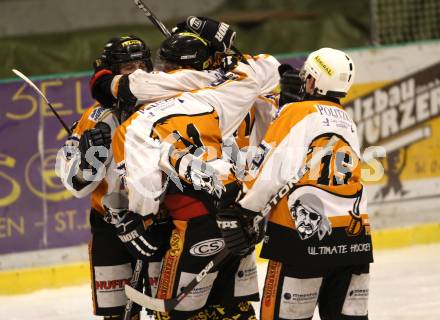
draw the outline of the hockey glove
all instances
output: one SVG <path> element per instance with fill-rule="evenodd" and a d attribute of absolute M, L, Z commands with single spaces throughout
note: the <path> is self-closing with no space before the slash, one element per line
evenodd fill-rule
<path fill-rule="evenodd" d="M 229 25 L 223 22 L 219 22 L 206 17 L 200 17 L 190 16 L 185 20 L 187 21 L 177 24 L 177 30 L 187 30 L 195 33 L 199 35 L 204 39 L 210 42 L 212 48 L 219 52 L 225 52 L 226 50 L 231 48 L 236 35 L 235 31 L 231 30 Z"/>
<path fill-rule="evenodd" d="M 169 248 L 169 244 L 172 232 L 174 225 L 170 217 L 164 217 L 160 218 L 157 214 L 153 219 L 153 224 L 149 228 L 152 235 L 153 235 L 159 249 L 155 255 L 156 257 L 161 259 L 165 253 Z"/>
<path fill-rule="evenodd" d="M 111 129 L 109 125 L 103 122 L 99 122 L 93 129 L 86 130 L 82 135 L 79 142 L 79 148 L 81 155 L 81 161 L 79 166 L 81 170 L 88 169 L 92 169 L 93 174 L 96 174 L 96 169 L 106 161 L 108 156 L 108 151 L 110 147 L 111 141 Z M 92 147 L 104 147 L 108 150 L 105 154 L 97 150 L 94 153 L 90 152 L 87 155 L 87 151 Z"/>
<path fill-rule="evenodd" d="M 135 112 L 137 111 L 137 99 L 130 90 L 130 84 L 128 75 L 124 75 L 119 79 L 118 90 L 118 96 L 117 109 L 121 116 L 121 120 L 124 121 Z"/>
<path fill-rule="evenodd" d="M 144 219 L 140 214 L 130 211 L 125 211 L 115 225 L 118 237 L 122 241 L 129 252 L 134 258 L 145 260 L 150 260 L 155 258 L 163 252 L 163 242 L 160 236 L 161 228 L 158 229 L 150 220 L 150 225 L 146 228 L 144 223 Z"/>
<path fill-rule="evenodd" d="M 264 234 L 264 219 L 259 220 L 261 216 L 259 213 L 248 210 L 238 206 L 231 209 L 224 209 L 217 213 L 216 220 L 227 248 L 233 255 L 240 256 L 244 256 L 251 252 L 253 248 L 262 238 Z"/>
<path fill-rule="evenodd" d="M 91 92 L 93 98 L 99 102 L 103 107 L 108 108 L 112 108 L 116 100 L 113 96 L 111 90 L 111 84 L 114 77 L 115 76 L 110 66 L 106 65 L 104 61 L 100 58 L 95 60 L 93 64 L 94 69 L 94 73 L 89 83 L 90 88 Z"/>
<path fill-rule="evenodd" d="M 299 75 L 299 70 L 296 69 L 287 64 L 283 64 L 278 67 L 280 78 L 280 93 L 279 106 L 281 107 L 288 103 L 302 101 L 304 97 L 303 81 L 301 79 Z"/>
<path fill-rule="evenodd" d="M 218 198 L 216 202 L 216 206 L 217 210 L 220 210 L 234 207 L 241 196 L 242 194 L 242 185 L 237 181 L 235 181 L 225 185 L 225 189 Z"/>

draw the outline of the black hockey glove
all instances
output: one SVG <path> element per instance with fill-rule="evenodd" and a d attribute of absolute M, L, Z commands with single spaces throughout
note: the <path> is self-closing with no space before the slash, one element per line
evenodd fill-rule
<path fill-rule="evenodd" d="M 235 31 L 231 30 L 229 25 L 223 22 L 219 22 L 206 17 L 201 17 L 189 16 L 185 22 L 179 23 L 178 22 L 176 31 L 183 30 L 187 30 L 195 33 L 199 35 L 204 39 L 210 42 L 212 48 L 219 52 L 225 52 L 226 50 L 231 48 L 236 35 Z"/>
<path fill-rule="evenodd" d="M 233 255 L 240 256 L 244 256 L 251 252 L 256 244 L 261 241 L 264 234 L 264 228 L 265 222 L 263 218 L 260 222 L 259 220 L 261 216 L 259 213 L 245 209 L 239 206 L 233 207 L 235 208 L 221 210 L 217 215 L 216 220 L 227 248 Z"/>
<path fill-rule="evenodd" d="M 119 81 L 118 92 L 118 96 L 117 109 L 120 115 L 121 121 L 124 121 L 135 112 L 137 111 L 137 99 L 130 90 L 129 81 L 129 75 L 123 75 Z"/>
<path fill-rule="evenodd" d="M 152 235 L 153 235 L 159 249 L 155 255 L 158 258 L 162 258 L 165 253 L 169 248 L 170 239 L 174 225 L 170 217 L 161 218 L 155 215 L 153 219 L 153 224 L 149 228 Z"/>
<path fill-rule="evenodd" d="M 302 101 L 304 97 L 303 81 L 301 79 L 299 75 L 299 70 L 296 69 L 287 64 L 283 64 L 278 67 L 278 69 L 280 76 L 280 93 L 279 106 L 281 107 L 288 103 Z"/>
<path fill-rule="evenodd" d="M 225 190 L 221 193 L 220 197 L 217 197 L 216 202 L 216 208 L 217 210 L 221 210 L 234 207 L 242 194 L 242 185 L 237 181 L 235 181 L 226 185 L 225 186 Z"/>
<path fill-rule="evenodd" d="M 165 249 L 161 232 L 163 232 L 163 224 L 159 227 L 154 223 L 145 228 L 144 219 L 140 214 L 130 211 L 124 211 L 115 226 L 118 236 L 132 256 L 138 259 L 147 260 L 155 259 L 158 255 L 163 254 Z M 166 225 L 167 230 L 170 228 Z"/>
<path fill-rule="evenodd" d="M 115 76 L 110 66 L 109 66 L 100 58 L 94 61 L 93 65 L 94 73 L 89 83 L 90 88 L 92 97 L 100 103 L 102 107 L 108 108 L 112 108 L 116 101 L 111 92 L 111 84 L 114 77 Z"/>
<path fill-rule="evenodd" d="M 79 142 L 79 148 L 81 155 L 81 161 L 79 166 L 81 170 L 88 169 L 92 169 L 92 173 L 96 175 L 96 169 L 105 162 L 108 156 L 108 152 L 111 142 L 111 129 L 109 125 L 103 122 L 99 122 L 93 129 L 86 130 L 82 135 Z M 108 150 L 104 153 L 98 151 L 92 152 L 87 153 L 90 147 L 104 147 Z"/>

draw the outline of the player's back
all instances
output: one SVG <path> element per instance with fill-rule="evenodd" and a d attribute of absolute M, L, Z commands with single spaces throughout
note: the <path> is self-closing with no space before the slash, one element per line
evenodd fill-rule
<path fill-rule="evenodd" d="M 254 161 L 253 171 L 258 171 L 258 175 L 246 197 L 246 201 L 240 203 L 247 207 L 265 206 L 267 200 L 296 175 L 306 163 L 309 167 L 287 196 L 282 198 L 270 213 L 266 239 L 262 253 L 263 257 L 306 267 L 317 266 L 324 262 L 342 264 L 355 262 L 359 263 L 371 261 L 370 233 L 365 195 L 360 178 L 360 160 L 356 126 L 349 116 L 338 103 L 327 100 L 312 100 L 285 105 L 269 128 L 259 149 L 259 156 Z M 309 253 L 307 248 L 327 247 L 331 249 L 339 244 L 344 252 L 339 252 L 342 259 L 336 260 L 332 259 L 332 254 Z M 310 161 L 314 155 L 318 155 L 317 165 L 312 166 Z M 288 244 L 292 247 L 291 251 L 279 250 Z M 271 190 L 266 182 L 269 178 L 274 186 Z M 318 151 L 329 149 L 323 154 Z M 349 248 L 348 243 L 354 245 Z"/>

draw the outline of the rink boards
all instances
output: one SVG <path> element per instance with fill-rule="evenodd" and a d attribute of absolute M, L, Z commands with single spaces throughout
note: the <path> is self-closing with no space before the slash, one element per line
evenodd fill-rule
<path fill-rule="evenodd" d="M 77 285 L 86 283 L 90 281 L 90 271 L 88 262 L 82 262 L 69 264 L 44 267 L 39 267 L 0 272 L 0 295 L 6 295 L 26 293 L 41 289 Z M 372 237 L 374 250 L 388 249 L 402 247 L 419 244 L 424 244 L 440 242 L 440 223 L 433 223 L 401 228 L 381 230 L 373 233 Z M 257 258 L 259 263 L 263 262 L 263 259 Z M 260 244 L 256 249 L 260 252 Z"/>

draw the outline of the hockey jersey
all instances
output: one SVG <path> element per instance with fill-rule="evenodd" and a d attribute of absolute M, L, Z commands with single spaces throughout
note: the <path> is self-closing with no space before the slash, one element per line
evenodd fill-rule
<path fill-rule="evenodd" d="M 305 101 L 285 105 L 269 128 L 254 158 L 250 170 L 255 176 L 245 197 L 239 202 L 242 207 L 257 212 L 262 211 L 274 195 L 288 183 L 290 179 L 302 172 L 289 194 L 283 197 L 269 213 L 266 233 L 261 254 L 262 257 L 287 263 L 301 268 L 324 267 L 339 265 L 367 263 L 372 261 L 372 250 L 365 192 L 361 180 L 360 152 L 356 126 L 350 117 L 338 103 L 329 101 Z M 318 160 L 318 165 L 310 166 L 313 155 L 328 146 L 333 136 L 336 142 L 332 148 Z M 303 170 L 306 164 L 310 167 Z"/>
<path fill-rule="evenodd" d="M 279 64 L 275 58 L 263 55 L 253 59 L 248 59 L 248 64 L 240 63 L 233 71 L 212 86 L 182 94 L 175 98 L 161 101 L 147 105 L 137 112 L 117 129 L 113 141 L 113 150 L 118 170 L 123 177 L 129 192 L 129 202 L 130 210 L 146 215 L 157 212 L 161 196 L 165 190 L 163 171 L 194 184 L 193 170 L 188 170 L 194 163 L 195 158 L 208 162 L 209 166 L 216 172 L 216 176 L 226 176 L 226 182 L 230 177 L 228 163 L 222 160 L 222 140 L 232 136 L 255 102 L 258 95 L 270 92 L 277 86 L 279 78 L 277 68 Z M 212 180 L 207 182 L 200 178 L 200 187 L 213 190 L 217 189 Z M 172 157 L 180 152 L 190 153 L 188 157 Z M 212 175 L 206 179 L 213 179 Z"/>
<path fill-rule="evenodd" d="M 119 124 L 119 120 L 111 111 L 100 106 L 93 106 L 84 113 L 73 131 L 72 135 L 66 141 L 64 150 L 69 149 L 69 152 L 64 152 L 59 155 L 56 170 L 64 185 L 75 197 L 82 198 L 91 194 L 92 208 L 103 214 L 105 213 L 103 201 L 105 200 L 107 206 L 124 202 L 125 192 L 120 187 L 120 180 L 114 164 L 111 150 L 105 167 L 101 167 L 103 172 L 96 175 L 96 180 L 87 184 L 75 185 L 73 177 L 77 174 L 83 175 L 79 168 L 80 155 L 78 148 L 79 141 L 84 131 L 94 128 L 97 123 L 102 121 L 110 125 L 112 137 L 115 129 Z M 129 88 L 141 102 L 151 102 L 175 96 L 187 91 L 196 90 L 221 80 L 224 74 L 221 70 L 198 71 L 190 69 L 181 69 L 170 72 L 156 72 L 148 73 L 140 69 L 129 75 Z M 117 97 L 121 75 L 116 75 L 113 80 L 111 87 L 113 96 Z"/>
<path fill-rule="evenodd" d="M 110 126 L 112 135 L 119 124 L 119 120 L 111 110 L 98 105 L 94 105 L 85 111 L 76 125 L 75 125 L 71 136 L 69 136 L 61 152 L 57 155 L 56 174 L 60 177 L 63 184 L 76 198 L 83 198 L 91 193 L 91 205 L 98 213 L 105 214 L 105 210 L 103 204 L 104 197 L 113 193 L 117 194 L 121 193 L 119 177 L 116 172 L 111 149 L 110 150 L 105 165 L 100 168 L 92 180 L 85 183 L 78 184 L 73 177 L 77 175 L 84 176 L 79 167 L 80 159 L 81 156 L 78 148 L 80 138 L 85 131 L 94 128 L 98 122 L 104 122 Z"/>
<path fill-rule="evenodd" d="M 278 96 L 272 93 L 270 94 L 262 95 L 258 96 L 253 106 L 235 133 L 237 145 L 240 149 L 244 149 L 249 146 L 258 147 L 262 140 L 266 132 L 278 109 Z"/>
<path fill-rule="evenodd" d="M 192 69 L 179 69 L 168 72 L 154 71 L 149 73 L 143 70 L 139 69 L 128 76 L 130 93 L 136 97 L 139 105 L 170 98 L 180 94 L 183 92 L 187 92 L 208 86 L 219 81 L 223 78 L 224 72 L 220 69 L 200 71 Z M 113 79 L 111 85 L 111 91 L 114 97 L 117 98 L 119 89 L 120 81 L 122 75 L 116 75 Z"/>

